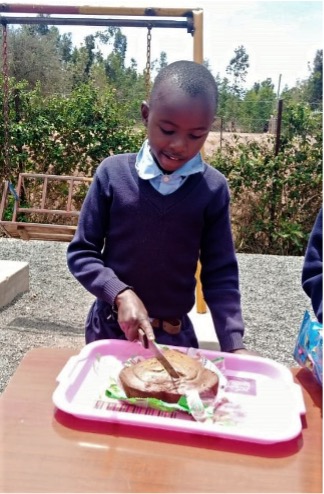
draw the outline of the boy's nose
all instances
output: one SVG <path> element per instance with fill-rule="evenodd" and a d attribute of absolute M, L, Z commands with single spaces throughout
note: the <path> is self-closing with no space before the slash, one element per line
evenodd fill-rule
<path fill-rule="evenodd" d="M 186 149 L 186 139 L 179 136 L 172 139 L 170 146 L 170 147 L 173 153 L 177 155 L 181 155 Z"/>

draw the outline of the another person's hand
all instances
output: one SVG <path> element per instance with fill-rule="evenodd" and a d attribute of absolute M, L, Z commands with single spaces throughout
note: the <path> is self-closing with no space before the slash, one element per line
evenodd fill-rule
<path fill-rule="evenodd" d="M 143 303 L 133 290 L 127 289 L 117 295 L 115 301 L 118 311 L 118 322 L 127 339 L 131 341 L 138 339 L 138 331 L 141 327 L 143 329 L 148 339 L 153 340 L 155 337 L 153 330 L 148 317 L 147 311 Z"/>

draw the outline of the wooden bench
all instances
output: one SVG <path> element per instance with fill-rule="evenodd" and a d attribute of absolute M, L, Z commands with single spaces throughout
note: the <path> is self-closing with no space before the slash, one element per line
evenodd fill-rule
<path fill-rule="evenodd" d="M 5 183 L 0 208 L 0 224 L 2 229 L 8 237 L 19 238 L 26 240 L 36 240 L 59 241 L 70 242 L 75 232 L 80 209 L 75 208 L 73 200 L 75 194 L 75 190 L 82 184 L 88 187 L 92 179 L 87 177 L 39 174 L 27 173 L 21 173 L 18 178 L 18 182 L 16 190 L 11 192 L 8 180 Z M 58 208 L 48 207 L 49 189 L 55 183 L 65 185 L 66 191 L 65 197 L 59 197 L 65 203 Z M 32 194 L 30 189 L 33 189 L 33 207 L 26 207 L 21 205 L 21 197 Z M 5 220 L 3 215 L 7 214 L 10 196 L 13 192 L 14 205 L 11 219 Z M 50 216 L 60 219 L 60 223 L 50 222 L 43 222 L 42 218 L 45 218 Z M 33 188 L 30 187 L 30 181 L 34 181 Z M 24 221 L 21 220 L 21 215 L 24 215 Z M 70 220 L 75 217 L 75 222 Z M 75 224 L 64 224 L 70 222 Z"/>

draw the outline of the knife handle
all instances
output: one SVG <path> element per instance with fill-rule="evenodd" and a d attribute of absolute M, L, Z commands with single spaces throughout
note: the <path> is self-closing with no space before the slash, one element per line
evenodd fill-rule
<path fill-rule="evenodd" d="M 138 332 L 139 336 L 139 339 L 141 343 L 145 349 L 148 349 L 149 345 L 148 339 L 146 334 L 142 328 L 139 328 Z"/>

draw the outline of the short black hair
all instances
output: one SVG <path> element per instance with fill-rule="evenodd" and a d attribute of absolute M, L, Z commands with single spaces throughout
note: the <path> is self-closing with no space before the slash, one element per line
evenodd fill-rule
<path fill-rule="evenodd" d="M 209 99 L 214 106 L 215 111 L 216 111 L 218 99 L 218 93 L 216 81 L 210 71 L 203 65 L 193 61 L 185 60 L 179 60 L 168 65 L 159 71 L 155 79 L 151 92 L 150 100 L 154 99 L 162 83 L 168 82 L 178 88 L 183 90 L 188 94 L 193 97 L 204 95 Z"/>

